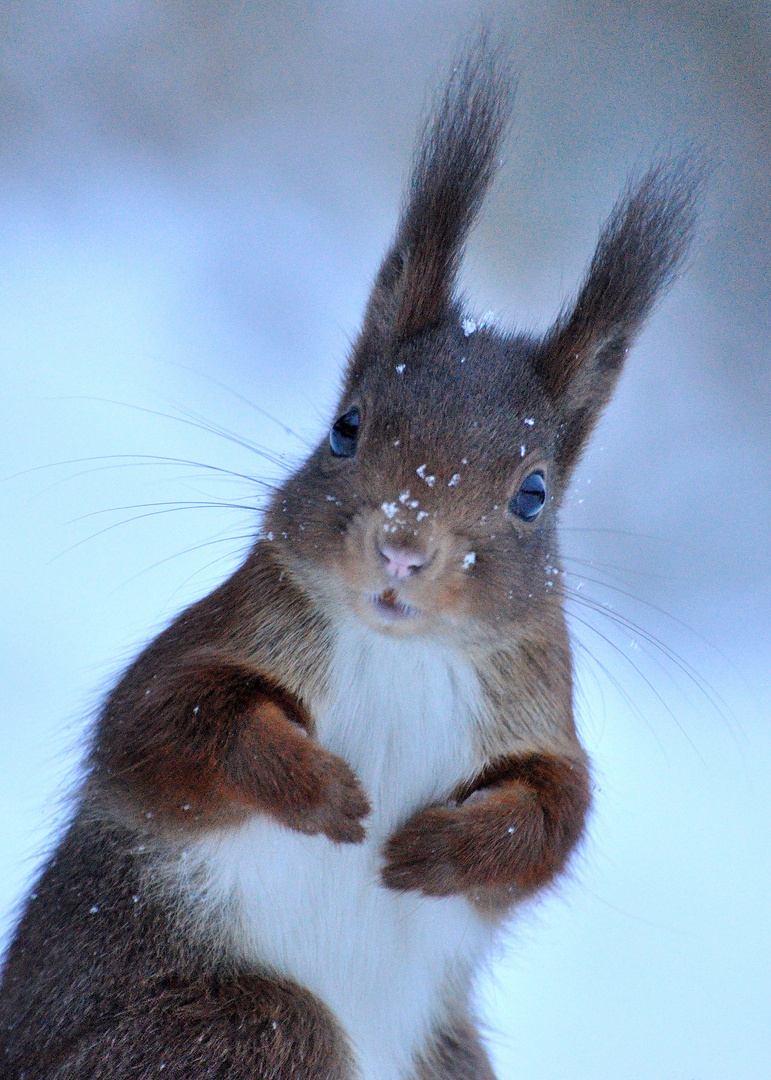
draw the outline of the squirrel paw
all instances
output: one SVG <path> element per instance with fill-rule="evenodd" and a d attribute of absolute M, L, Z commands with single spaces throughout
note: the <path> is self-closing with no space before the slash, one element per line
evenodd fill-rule
<path fill-rule="evenodd" d="M 325 750 L 275 702 L 266 699 L 257 707 L 253 725 L 244 736 L 228 764 L 229 777 L 256 808 L 265 810 L 293 829 L 312 835 L 323 834 L 336 842 L 357 843 L 364 839 L 365 831 L 361 821 L 370 811 L 369 803 L 351 767 L 340 757 Z"/>
<path fill-rule="evenodd" d="M 294 821 L 289 822 L 296 829 L 311 834 L 323 833 L 333 841 L 347 843 L 359 843 L 365 839 L 365 829 L 360 820 L 370 813 L 370 805 L 352 769 L 344 760 L 328 752 L 309 740 L 308 744 L 312 752 L 305 761 L 304 775 L 298 778 L 293 793 L 298 802 L 297 808 L 293 807 Z"/>
<path fill-rule="evenodd" d="M 533 755 L 524 759 L 513 759 L 498 771 L 505 778 L 473 790 L 463 803 L 432 806 L 418 812 L 384 845 L 385 864 L 381 872 L 383 884 L 398 891 L 415 890 L 434 897 L 465 893 L 476 899 L 527 895 L 551 881 L 563 868 L 581 833 L 589 802 L 588 779 L 582 765 L 546 755 Z"/>

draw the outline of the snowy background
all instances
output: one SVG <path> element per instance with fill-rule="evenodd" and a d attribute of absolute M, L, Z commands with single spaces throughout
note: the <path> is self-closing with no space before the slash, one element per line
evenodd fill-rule
<path fill-rule="evenodd" d="M 500 1080 L 766 1080 L 771 1060 L 771 744 L 769 530 L 771 366 L 771 15 L 763 0 L 585 0 L 506 3 L 198 2 L 188 0 L 5 0 L 0 9 L 0 536 L 2 704 L 0 708 L 0 910 L 6 934 L 15 904 L 61 819 L 85 721 L 124 663 L 182 606 L 205 592 L 236 566 L 255 525 L 258 485 L 303 454 L 303 444 L 253 407 L 260 406 L 308 440 L 326 427 L 340 369 L 394 221 L 417 122 L 464 36 L 483 13 L 511 33 L 522 78 L 506 163 L 470 247 L 463 284 L 476 310 L 495 309 L 510 323 L 544 329 L 576 284 L 605 217 L 629 172 L 666 148 L 697 139 L 717 162 L 692 267 L 651 320 L 580 470 L 565 517 L 565 546 L 576 602 L 581 730 L 596 765 L 597 797 L 590 838 L 571 878 L 518 922 L 478 991 Z"/>

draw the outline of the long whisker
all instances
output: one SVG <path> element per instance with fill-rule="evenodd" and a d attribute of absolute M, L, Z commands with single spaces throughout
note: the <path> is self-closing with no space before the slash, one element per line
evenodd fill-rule
<path fill-rule="evenodd" d="M 174 413 L 169 413 L 112 399 L 92 396 L 81 395 L 63 398 L 57 400 L 75 400 L 100 402 L 169 420 L 218 436 L 287 470 L 287 462 L 280 455 L 276 455 L 265 448 L 259 446 L 221 427 L 185 414 L 180 410 L 178 415 Z"/>
<path fill-rule="evenodd" d="M 54 562 L 86 543 L 91 541 L 117 528 L 143 519 L 186 510 L 226 508 L 242 509 L 254 513 L 257 508 L 253 506 L 212 502 L 210 503 L 194 503 L 168 506 L 162 509 L 157 509 L 116 522 L 78 541 L 54 556 L 50 561 Z M 83 520 L 83 518 L 73 519 L 72 523 Z M 105 513 L 111 511 L 98 511 L 94 513 Z M 94 516 L 89 514 L 83 517 Z M 123 509 L 131 509 L 130 506 Z"/>
<path fill-rule="evenodd" d="M 220 563 L 228 560 L 232 558 L 232 553 L 227 553 L 198 568 L 177 585 L 168 598 L 169 602 L 191 581 L 200 574 Z"/>
<path fill-rule="evenodd" d="M 582 572 L 564 571 L 564 573 L 596 585 L 601 588 L 614 592 L 646 607 L 686 630 L 709 648 L 727 664 L 732 663 L 708 638 L 690 625 L 665 609 L 654 604 L 631 592 L 598 579 L 590 577 Z"/>
<path fill-rule="evenodd" d="M 599 669 L 606 680 L 612 685 L 619 696 L 625 703 L 632 713 L 638 717 L 645 725 L 659 746 L 663 750 L 663 743 L 655 729 L 642 709 L 632 697 L 621 681 L 614 676 L 610 668 L 599 659 L 591 650 L 586 643 L 574 637 L 573 644 L 586 654 Z"/>
<path fill-rule="evenodd" d="M 627 584 L 630 576 L 637 578 L 642 577 L 659 582 L 665 582 L 670 580 L 670 575 L 648 569 L 637 567 L 632 568 L 614 563 L 592 559 L 584 559 L 577 556 L 563 554 L 561 558 L 563 563 L 589 568 L 605 574 L 609 579 Z"/>
<path fill-rule="evenodd" d="M 683 545 L 670 538 L 649 534 L 640 533 L 632 530 L 625 530 L 599 526 L 589 527 L 565 525 L 560 524 L 559 529 L 561 534 L 571 532 L 629 537 L 638 540 L 644 540 L 683 550 Z"/>
<path fill-rule="evenodd" d="M 208 374 L 174 361 L 165 361 L 168 363 L 184 371 L 208 382 L 223 390 L 234 398 L 245 404 L 254 411 L 272 422 L 287 434 L 295 438 L 309 449 L 313 449 L 313 444 L 291 428 L 284 422 L 242 394 L 226 384 Z"/>
<path fill-rule="evenodd" d="M 113 464 L 99 466 L 76 473 L 57 480 L 47 488 L 43 489 L 44 493 L 66 482 L 91 473 L 113 469 L 159 465 L 175 465 L 199 468 L 249 482 L 261 484 L 266 482 L 251 475 L 238 472 L 229 469 L 190 459 L 167 457 L 161 455 L 139 454 L 113 454 L 90 456 L 49 463 L 33 467 L 0 479 L 0 483 L 39 472 L 68 466 L 98 462 L 113 462 Z"/>
<path fill-rule="evenodd" d="M 730 720 L 736 724 L 737 719 L 728 705 L 715 688 L 711 686 L 693 666 L 656 636 L 622 614 L 609 609 L 585 594 L 577 594 L 575 590 L 565 587 L 573 600 L 605 617 L 610 621 L 626 630 L 639 636 L 663 655 L 684 675 L 690 680 L 728 727 L 733 730 Z"/>
<path fill-rule="evenodd" d="M 706 768 L 706 762 L 668 704 L 653 684 L 643 672 L 619 646 L 588 621 L 579 617 L 572 609 L 568 616 L 573 620 L 578 622 L 599 637 L 615 652 L 619 655 L 631 666 L 673 721 L 698 758 Z M 574 601 L 580 603 L 582 598 L 573 597 Z M 595 610 L 589 606 L 589 610 Z"/>
<path fill-rule="evenodd" d="M 169 500 L 126 505 L 95 510 L 71 519 L 65 523 L 69 526 L 94 517 L 112 513 L 124 512 L 130 510 L 152 508 L 189 509 L 194 508 L 215 508 L 244 510 L 251 512 L 255 512 L 256 506 L 213 500 Z M 142 517 L 151 515 L 139 515 L 138 520 Z M 166 512 L 159 509 L 159 513 Z"/>
<path fill-rule="evenodd" d="M 161 559 L 137 572 L 125 581 L 123 585 L 130 585 L 139 578 L 166 564 L 184 556 L 207 547 L 225 543 L 254 539 L 254 532 L 217 537 L 191 546 Z"/>
<path fill-rule="evenodd" d="M 177 417 L 185 419 L 194 424 L 198 424 L 204 430 L 227 439 L 252 451 L 280 466 L 285 471 L 288 466 L 289 458 L 285 455 L 276 453 L 269 448 L 245 439 L 241 436 L 222 425 L 216 423 L 201 415 L 167 402 L 174 412 L 168 415 L 173 418 Z"/>

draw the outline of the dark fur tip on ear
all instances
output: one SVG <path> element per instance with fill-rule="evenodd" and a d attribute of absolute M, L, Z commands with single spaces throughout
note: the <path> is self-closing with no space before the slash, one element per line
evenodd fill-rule
<path fill-rule="evenodd" d="M 439 106 L 425 124 L 415 155 L 409 187 L 394 243 L 379 272 L 368 312 L 368 322 L 374 322 L 394 340 L 402 341 L 439 323 L 451 310 L 456 275 L 464 244 L 495 172 L 496 160 L 510 118 L 513 95 L 513 76 L 504 45 L 491 45 L 488 32 L 482 32 L 468 47 L 452 73 Z"/>
<path fill-rule="evenodd" d="M 545 339 L 534 364 L 549 394 L 566 417 L 566 458 L 574 458 L 612 391 L 628 349 L 656 301 L 671 284 L 681 270 L 695 233 L 697 206 L 709 169 L 691 150 L 675 158 L 657 162 L 621 196 L 605 226 L 576 301 L 558 320 Z"/>

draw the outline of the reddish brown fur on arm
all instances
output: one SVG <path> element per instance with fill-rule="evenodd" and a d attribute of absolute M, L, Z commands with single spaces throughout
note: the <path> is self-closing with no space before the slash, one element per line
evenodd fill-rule
<path fill-rule="evenodd" d="M 94 758 L 122 802 L 145 816 L 184 826 L 209 826 L 238 820 L 255 810 L 269 813 L 294 829 L 309 833 L 324 833 L 336 841 L 357 842 L 365 836 L 360 820 L 370 808 L 349 766 L 310 739 L 311 720 L 301 702 L 244 662 L 214 656 L 187 659 L 116 692 L 109 704 Z"/>
<path fill-rule="evenodd" d="M 416 813 L 386 844 L 383 880 L 388 887 L 399 890 L 418 890 L 431 897 L 465 893 L 482 903 L 499 903 L 534 892 L 552 880 L 562 870 L 581 835 L 590 800 L 589 776 L 586 762 L 544 753 L 536 753 L 495 763 L 459 793 L 460 805 L 436 805 Z M 479 791 L 481 797 L 469 798 Z"/>

